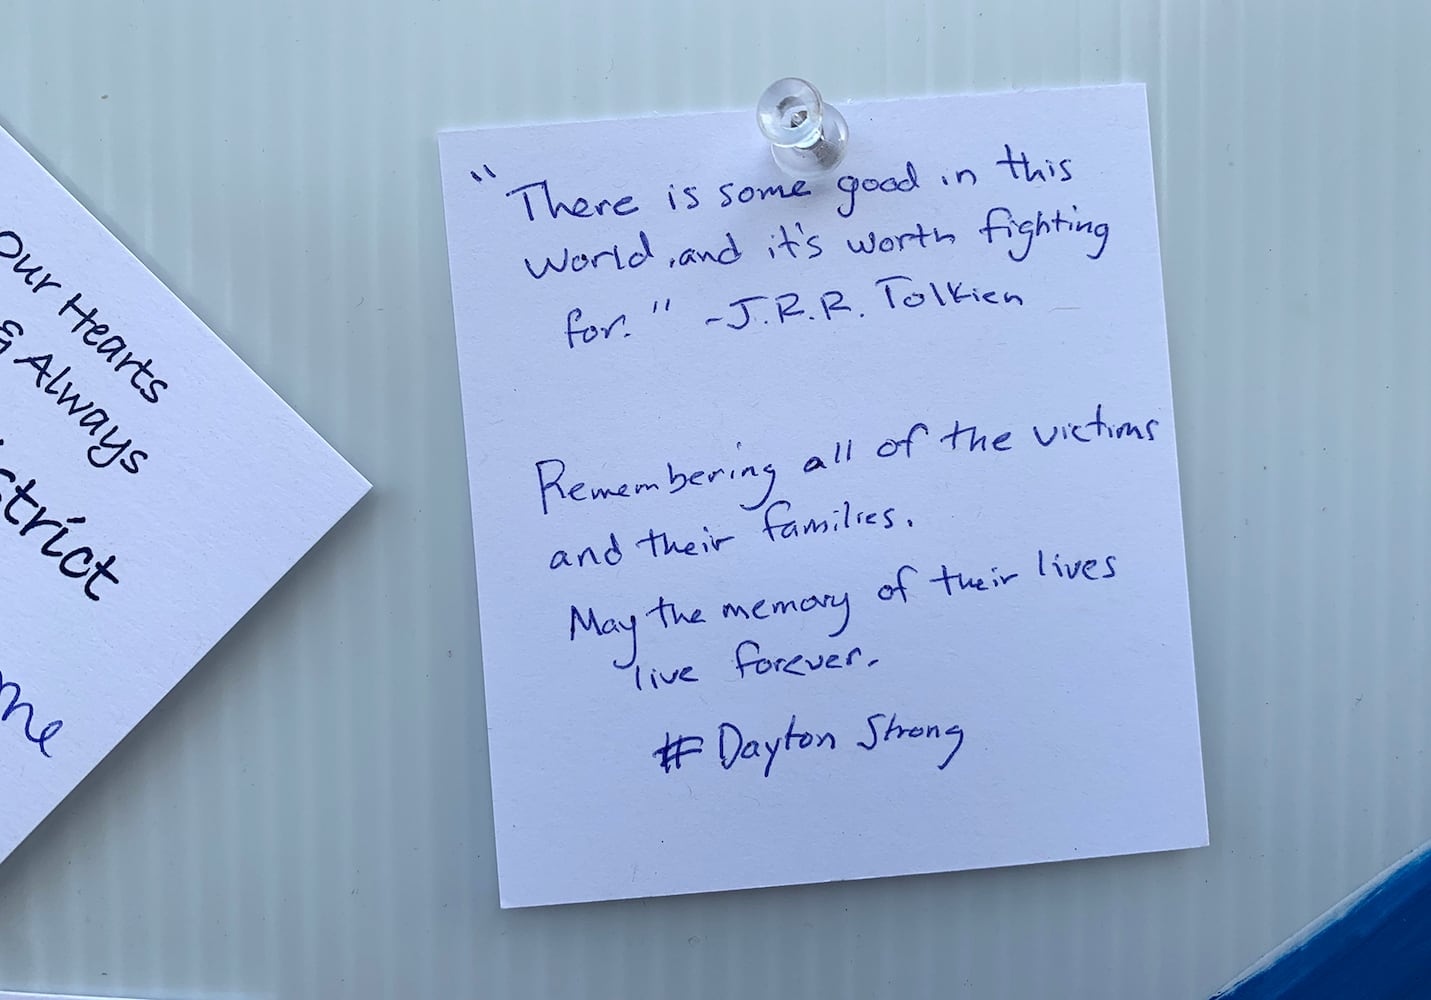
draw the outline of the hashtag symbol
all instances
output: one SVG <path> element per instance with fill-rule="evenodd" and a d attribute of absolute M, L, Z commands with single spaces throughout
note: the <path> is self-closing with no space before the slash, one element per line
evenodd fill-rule
<path fill-rule="evenodd" d="M 664 744 L 651 754 L 658 759 L 663 770 L 668 773 L 681 767 L 681 761 L 684 756 L 703 753 L 703 737 L 680 735 L 673 740 L 671 734 L 667 731 Z"/>

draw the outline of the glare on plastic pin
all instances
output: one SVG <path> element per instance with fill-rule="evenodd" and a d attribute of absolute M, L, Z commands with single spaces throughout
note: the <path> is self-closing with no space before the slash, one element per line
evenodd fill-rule
<path fill-rule="evenodd" d="M 778 80 L 766 88 L 757 105 L 757 122 L 764 136 L 770 141 L 775 162 L 787 174 L 798 177 L 817 177 L 833 170 L 842 161 L 848 146 L 848 127 L 842 115 L 835 109 L 825 104 L 815 86 L 802 79 L 791 77 Z"/>

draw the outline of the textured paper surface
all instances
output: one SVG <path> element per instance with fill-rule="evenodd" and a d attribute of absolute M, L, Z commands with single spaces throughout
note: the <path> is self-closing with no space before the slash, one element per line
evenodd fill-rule
<path fill-rule="evenodd" d="M 0 854 L 2 861 L 196 662 L 367 490 L 369 485 L 11 138 L 0 130 L 0 589 L 5 609 L 0 661 Z"/>
<path fill-rule="evenodd" d="M 778 173 L 748 113 L 444 133 L 440 141 L 468 444 L 502 903 L 523 905 L 926 872 L 1188 847 L 1207 841 L 1147 113 L 1141 86 L 847 106 L 852 147 L 835 177 L 801 185 Z"/>
<path fill-rule="evenodd" d="M 0 991 L 0 1000 L 138 1000 L 138 998 L 132 998 L 67 995 L 52 994 L 22 993 Z"/>

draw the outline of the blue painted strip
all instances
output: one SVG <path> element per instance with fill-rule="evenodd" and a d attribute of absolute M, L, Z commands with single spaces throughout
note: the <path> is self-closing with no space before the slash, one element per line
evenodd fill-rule
<path fill-rule="evenodd" d="M 1283 946 L 1279 953 L 1260 964 L 1239 981 L 1215 995 L 1215 1000 L 1426 1000 L 1431 997 L 1431 844 L 1386 871 Z"/>

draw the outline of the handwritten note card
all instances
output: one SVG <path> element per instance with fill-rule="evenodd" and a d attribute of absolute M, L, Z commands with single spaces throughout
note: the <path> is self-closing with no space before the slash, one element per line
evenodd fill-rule
<path fill-rule="evenodd" d="M 367 490 L 368 485 L 12 139 L 0 130 L 0 596 L 5 634 L 0 646 L 0 861 L 4 858 L 231 627 Z"/>
<path fill-rule="evenodd" d="M 469 456 L 502 904 L 513 906 L 928 872 L 1189 847 L 1207 842 L 1161 276 L 1144 89 L 1135 86 L 845 106 L 852 144 L 838 175 L 812 184 L 779 175 L 749 113 L 443 133 L 440 142 Z"/>
<path fill-rule="evenodd" d="M 126 998 L 51 994 L 23 993 L 0 991 L 0 1000 L 126 1000 Z"/>

